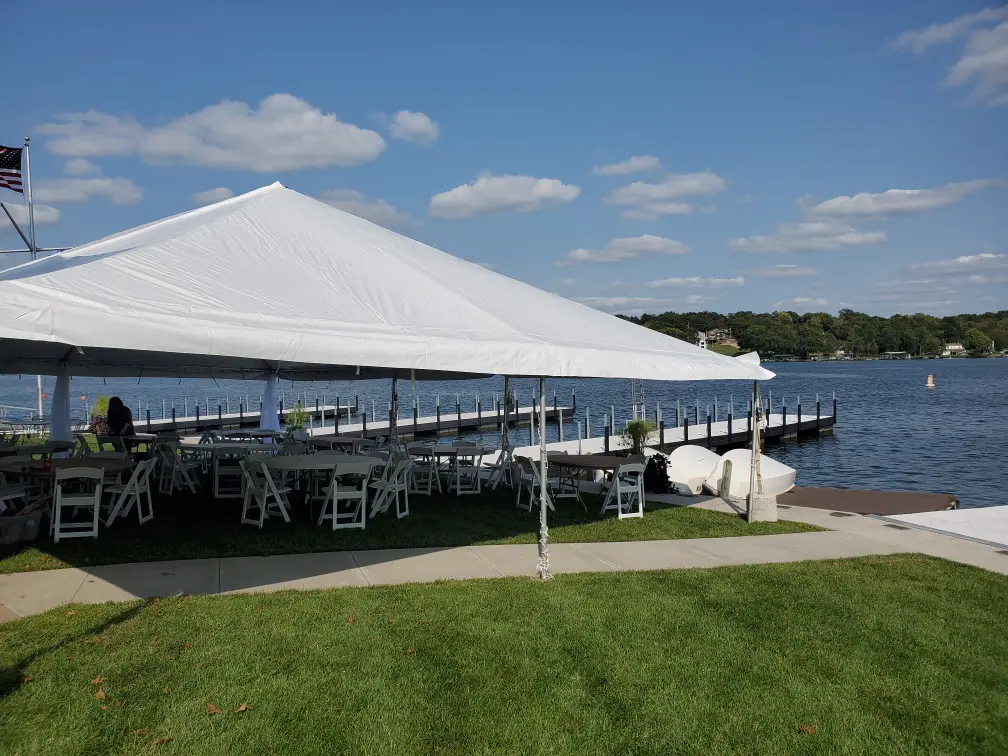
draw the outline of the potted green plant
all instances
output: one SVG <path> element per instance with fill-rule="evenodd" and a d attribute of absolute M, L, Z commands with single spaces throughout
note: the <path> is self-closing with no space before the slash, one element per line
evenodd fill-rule
<path fill-rule="evenodd" d="M 285 421 L 284 434 L 285 441 L 289 442 L 293 440 L 295 433 L 304 429 L 308 422 L 308 414 L 299 401 L 286 415 Z"/>
<path fill-rule="evenodd" d="M 644 447 L 651 436 L 655 433 L 656 427 L 654 423 L 646 419 L 635 419 L 628 421 L 622 432 L 622 438 L 624 447 L 630 450 L 631 455 L 639 455 L 643 453 Z"/>
<path fill-rule="evenodd" d="M 90 432 L 96 435 L 109 435 L 108 415 L 109 396 L 98 396 L 95 400 L 90 410 L 89 425 Z"/>

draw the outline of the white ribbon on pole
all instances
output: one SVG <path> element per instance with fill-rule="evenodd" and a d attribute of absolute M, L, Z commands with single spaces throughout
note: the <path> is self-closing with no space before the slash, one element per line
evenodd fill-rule
<path fill-rule="evenodd" d="M 275 374 L 267 377 L 265 384 L 262 400 L 262 407 L 259 426 L 261 430 L 275 431 L 278 432 L 280 428 L 279 415 L 279 400 L 278 391 L 279 381 L 278 376 Z"/>

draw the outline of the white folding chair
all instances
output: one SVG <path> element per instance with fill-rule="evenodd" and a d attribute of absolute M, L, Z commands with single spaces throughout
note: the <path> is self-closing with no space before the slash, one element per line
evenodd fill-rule
<path fill-rule="evenodd" d="M 26 485 L 22 483 L 13 483 L 8 481 L 4 473 L 0 472 L 0 514 L 13 506 L 13 502 L 21 500 L 23 505 L 27 504 L 28 498 L 28 491 Z"/>
<path fill-rule="evenodd" d="M 91 452 L 89 443 L 84 435 L 80 433 L 75 433 L 74 436 L 75 445 L 73 451 L 72 449 L 71 457 L 78 458 L 89 456 Z"/>
<path fill-rule="evenodd" d="M 530 513 L 539 503 L 539 492 L 542 487 L 538 468 L 533 460 L 527 457 L 519 456 L 515 458 L 518 473 L 516 507 L 527 509 Z M 547 481 L 545 492 L 546 503 L 549 509 L 555 511 L 549 486 Z M 523 490 L 528 492 L 528 506 L 522 506 L 521 499 Z"/>
<path fill-rule="evenodd" d="M 105 485 L 104 492 L 113 495 L 109 506 L 109 513 L 104 523 L 107 528 L 119 516 L 126 517 L 136 505 L 138 516 L 138 520 L 141 525 L 154 518 L 152 498 L 149 479 L 155 463 L 153 459 L 139 461 L 129 479 L 125 484 Z M 144 505 L 143 496 L 146 496 L 146 511 Z"/>
<path fill-rule="evenodd" d="M 370 486 L 376 494 L 371 507 L 370 517 L 373 519 L 377 514 L 386 512 L 394 498 L 396 506 L 396 514 L 399 519 L 409 514 L 409 476 L 412 465 L 412 460 L 407 458 L 398 461 L 390 474 L 384 479 L 371 482 Z M 404 502 L 400 503 L 400 493 L 404 494 Z"/>
<path fill-rule="evenodd" d="M 487 465 L 487 468 L 490 472 L 487 483 L 495 490 L 499 485 L 503 484 L 509 487 L 514 487 L 513 472 L 514 461 L 512 449 L 510 447 L 499 451 L 497 460 Z"/>
<path fill-rule="evenodd" d="M 601 510 L 601 514 L 615 509 L 618 519 L 637 517 L 642 517 L 645 503 L 644 497 L 643 482 L 644 463 L 627 463 L 620 466 L 616 471 Z"/>
<path fill-rule="evenodd" d="M 273 515 L 280 515 L 288 524 L 290 520 L 286 495 L 291 489 L 285 486 L 276 486 L 265 464 L 261 461 L 249 459 L 242 459 L 239 464 L 245 478 L 245 491 L 240 524 L 253 524 L 261 528 L 267 518 Z M 258 517 L 249 517 L 249 510 L 258 510 Z"/>
<path fill-rule="evenodd" d="M 467 444 L 460 444 L 457 448 L 454 469 L 454 489 L 457 495 L 481 494 L 481 486 L 482 448 Z"/>
<path fill-rule="evenodd" d="M 55 543 L 65 538 L 84 537 L 97 538 L 101 508 L 102 482 L 105 472 L 100 468 L 66 468 L 57 470 L 55 476 L 53 507 L 50 529 Z M 64 515 L 65 509 L 71 509 L 75 512 L 81 509 L 90 509 L 93 517 L 86 521 L 65 520 Z M 77 481 L 83 489 L 90 489 L 82 492 L 64 491 L 71 481 Z"/>
<path fill-rule="evenodd" d="M 423 494 L 430 495 L 435 486 L 440 494 L 442 489 L 436 461 L 429 447 L 423 444 L 415 443 L 407 445 L 406 450 L 412 461 L 409 473 L 409 492 L 415 494 Z"/>
<path fill-rule="evenodd" d="M 333 530 L 349 528 L 365 529 L 367 516 L 367 496 L 371 465 L 366 462 L 345 462 L 336 466 L 318 520 L 319 526 L 327 519 L 331 520 Z M 342 502 L 348 505 L 341 509 Z"/>

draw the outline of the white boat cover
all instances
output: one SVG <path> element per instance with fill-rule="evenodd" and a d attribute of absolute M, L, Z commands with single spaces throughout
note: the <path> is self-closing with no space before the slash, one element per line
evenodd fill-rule
<path fill-rule="evenodd" d="M 0 272 L 0 372 L 55 374 L 62 363 L 73 375 L 192 376 L 311 379 L 400 375 L 421 378 L 479 375 L 616 377 L 663 380 L 766 379 L 774 375 L 760 366 L 729 358 L 600 312 L 455 257 L 274 183 L 233 199 L 173 216 L 40 260 Z"/>
<path fill-rule="evenodd" d="M 725 452 L 707 478 L 705 486 L 710 493 L 717 495 L 719 484 L 724 472 L 724 461 L 732 461 L 732 472 L 730 481 L 729 496 L 736 499 L 745 499 L 749 493 L 751 462 L 751 449 L 737 448 Z M 795 484 L 796 470 L 765 455 L 760 455 L 760 464 L 762 493 L 773 495 L 780 495 L 792 489 Z"/>

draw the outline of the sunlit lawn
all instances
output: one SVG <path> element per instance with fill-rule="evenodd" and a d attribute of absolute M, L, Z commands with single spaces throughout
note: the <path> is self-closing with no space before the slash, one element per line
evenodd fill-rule
<path fill-rule="evenodd" d="M 206 494 L 165 497 L 155 500 L 155 519 L 140 527 L 134 517 L 115 522 L 111 528 L 101 531 L 98 539 L 70 539 L 55 545 L 45 532 L 32 545 L 0 546 L 0 573 L 138 561 L 315 552 L 332 550 L 448 546 L 499 543 L 535 543 L 538 532 L 538 509 L 531 513 L 515 506 L 515 493 L 509 489 L 498 489 L 477 497 L 435 496 L 412 496 L 410 515 L 398 521 L 392 512 L 369 521 L 365 530 L 336 530 L 317 526 L 306 507 L 296 505 L 292 524 L 269 520 L 262 531 L 254 526 L 239 524 L 241 505 L 237 500 L 215 500 Z M 790 522 L 747 524 L 738 517 L 717 512 L 650 503 L 643 519 L 623 520 L 598 516 L 601 503 L 595 496 L 586 496 L 586 510 L 572 500 L 561 500 L 549 518 L 551 538 L 556 542 L 625 541 L 770 534 L 816 530 L 811 526 Z"/>
<path fill-rule="evenodd" d="M 245 596 L 176 598 L 114 605 L 64 607 L 0 627 L 0 752 L 26 754 L 173 753 L 188 754 L 400 754 L 413 753 L 478 754 L 789 754 L 1008 754 L 1008 578 L 920 555 L 665 572 L 564 575 L 546 583 L 523 578 Z"/>

